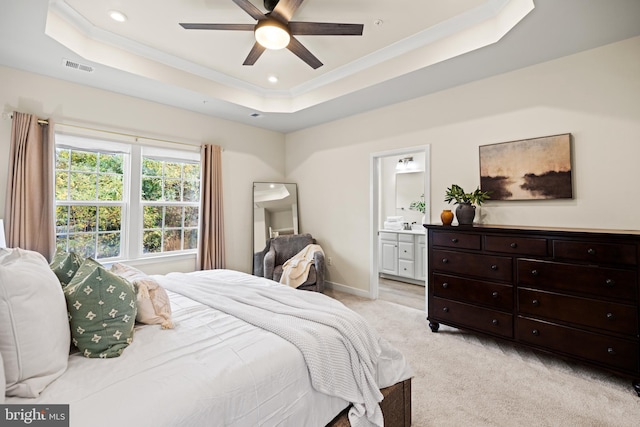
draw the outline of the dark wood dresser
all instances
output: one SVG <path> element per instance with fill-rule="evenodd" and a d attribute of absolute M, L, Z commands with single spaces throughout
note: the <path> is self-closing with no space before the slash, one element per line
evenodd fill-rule
<path fill-rule="evenodd" d="M 604 369 L 633 379 L 634 388 L 640 397 L 639 277 L 640 251 L 640 231 L 595 230 L 492 226 L 454 226 L 424 225 L 428 232 L 428 321 L 433 332 L 437 333 L 440 323 L 504 339 Z"/>

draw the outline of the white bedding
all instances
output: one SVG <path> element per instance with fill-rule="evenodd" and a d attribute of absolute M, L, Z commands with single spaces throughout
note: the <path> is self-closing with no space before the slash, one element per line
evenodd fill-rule
<path fill-rule="evenodd" d="M 111 359 L 87 359 L 76 353 L 70 356 L 68 370 L 43 391 L 37 399 L 7 398 L 6 403 L 70 403 L 70 424 L 75 427 L 124 425 L 149 426 L 292 426 L 324 426 L 348 405 L 347 401 L 318 392 L 312 388 L 309 373 L 301 352 L 292 344 L 274 334 L 169 290 L 175 329 L 162 330 L 157 324 L 137 327 L 133 342 L 120 357 Z M 206 273 L 217 281 L 240 287 L 243 282 L 259 283 L 264 286 L 285 286 L 261 278 L 227 270 L 214 270 Z M 383 363 L 390 365 L 380 380 L 396 382 L 408 378 L 412 373 L 403 358 L 399 360 L 395 357 Z M 170 276 L 153 276 L 164 286 L 175 290 L 178 284 L 168 282 Z M 340 304 L 327 297 L 327 304 Z M 192 273 L 194 279 L 205 273 Z M 391 386 L 382 382 L 379 387 Z M 188 287 L 189 282 L 178 285 Z"/>

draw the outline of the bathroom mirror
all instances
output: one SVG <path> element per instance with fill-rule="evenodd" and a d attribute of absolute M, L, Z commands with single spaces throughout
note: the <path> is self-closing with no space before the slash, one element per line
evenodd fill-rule
<path fill-rule="evenodd" d="M 412 202 L 419 201 L 424 193 L 424 172 L 420 171 L 421 172 L 407 173 L 400 173 L 396 174 L 396 209 L 397 215 L 406 215 L 410 210 L 409 208 Z"/>
<path fill-rule="evenodd" d="M 272 237 L 289 234 L 299 234 L 298 225 L 298 217 L 297 184 L 293 183 L 263 182 L 253 182 L 253 239 L 254 253 L 262 251 L 265 248 L 267 240 Z"/>

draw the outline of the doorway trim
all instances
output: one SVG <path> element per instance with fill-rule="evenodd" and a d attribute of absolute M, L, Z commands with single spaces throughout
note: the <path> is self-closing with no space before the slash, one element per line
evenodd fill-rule
<path fill-rule="evenodd" d="M 370 246 L 371 250 L 370 255 L 370 274 L 369 295 L 371 299 L 378 299 L 379 295 L 379 286 L 378 281 L 379 277 L 379 241 L 378 236 L 380 220 L 380 167 L 382 158 L 405 155 L 418 152 L 424 152 L 424 193 L 426 206 L 425 215 L 426 224 L 431 222 L 430 207 L 431 207 L 430 192 L 430 144 L 425 145 L 415 146 L 380 152 L 371 153 L 370 158 Z M 424 262 L 428 262 L 425 258 Z"/>

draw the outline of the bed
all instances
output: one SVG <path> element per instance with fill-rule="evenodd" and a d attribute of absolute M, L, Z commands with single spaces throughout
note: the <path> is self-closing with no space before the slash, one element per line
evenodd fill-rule
<path fill-rule="evenodd" d="M 172 328 L 164 329 L 158 324 L 135 324 L 130 341 L 117 357 L 86 357 L 78 349 L 67 350 L 65 368 L 48 367 L 46 383 L 33 397 L 5 396 L 5 404 L 69 404 L 70 426 L 111 426 L 117 424 L 144 426 L 368 426 L 381 424 L 376 412 L 381 408 L 386 426 L 410 426 L 411 370 L 403 356 L 368 326 L 362 318 L 332 298 L 317 293 L 293 289 L 266 279 L 231 270 L 211 271 L 150 276 L 166 294 L 170 302 Z M 15 271 L 6 268 L 7 250 L 0 251 L 0 288 L 9 286 L 9 277 L 15 278 Z M 29 266 L 19 271 L 28 276 L 22 283 L 37 281 L 38 297 L 43 293 L 41 276 L 46 273 Z M 0 344 L 6 367 L 11 365 L 11 353 L 2 342 L 8 337 L 0 331 Z M 11 297 L 12 290 L 0 289 L 5 299 L 13 301 L 11 312 L 15 313 L 20 297 Z M 32 293 L 23 297 L 35 311 L 40 311 Z M 59 299 L 58 292 L 48 285 L 46 300 Z M 50 354 L 61 353 L 57 338 Z M 60 320 L 57 311 L 47 318 Z M 5 372 L 9 386 L 13 373 Z M 22 285 L 17 289 L 24 294 Z"/>

